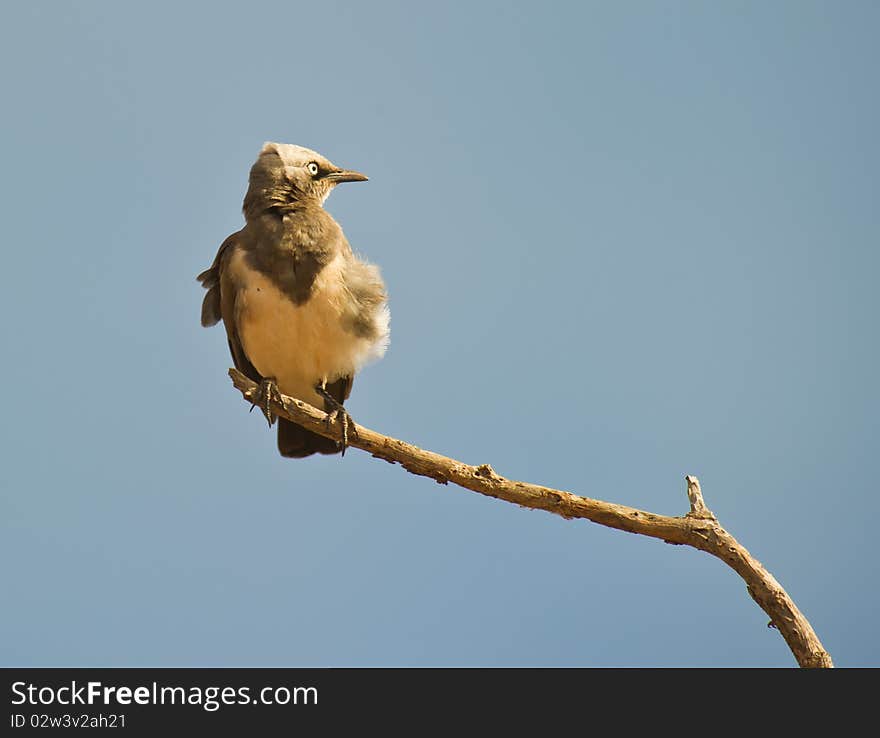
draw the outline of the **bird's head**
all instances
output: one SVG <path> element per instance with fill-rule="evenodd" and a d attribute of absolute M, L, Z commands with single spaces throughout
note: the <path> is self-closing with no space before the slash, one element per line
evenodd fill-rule
<path fill-rule="evenodd" d="M 308 203 L 322 204 L 335 186 L 341 182 L 364 181 L 369 179 L 361 173 L 340 168 L 316 152 L 298 145 L 268 142 L 263 147 L 250 172 L 249 185 L 243 208 L 246 218 L 254 217 L 274 208 L 281 212 Z"/>

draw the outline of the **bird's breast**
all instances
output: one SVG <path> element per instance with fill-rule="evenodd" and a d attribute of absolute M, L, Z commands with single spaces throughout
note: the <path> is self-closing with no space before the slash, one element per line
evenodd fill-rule
<path fill-rule="evenodd" d="M 262 376 L 274 378 L 282 392 L 322 408 L 323 402 L 314 391 L 315 385 L 323 381 L 329 382 L 357 371 L 368 358 L 373 347 L 371 342 L 346 330 L 343 318 L 349 308 L 351 297 L 345 282 L 346 255 L 340 254 L 333 258 L 316 276 L 308 299 L 297 305 L 266 275 L 250 266 L 242 252 L 236 252 L 229 263 L 237 284 L 235 307 L 236 326 L 247 357 Z"/>

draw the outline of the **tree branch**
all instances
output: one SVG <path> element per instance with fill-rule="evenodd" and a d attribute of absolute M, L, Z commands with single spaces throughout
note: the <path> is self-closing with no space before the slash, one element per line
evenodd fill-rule
<path fill-rule="evenodd" d="M 442 484 L 450 482 L 478 493 L 525 507 L 547 511 L 568 519 L 581 518 L 612 528 L 657 538 L 671 544 L 691 546 L 717 557 L 737 572 L 747 585 L 748 592 L 770 618 L 769 626 L 779 630 L 801 667 L 830 668 L 833 663 L 809 623 L 774 577 L 730 534 L 720 526 L 704 502 L 698 480 L 692 476 L 686 476 L 690 510 L 684 517 L 663 516 L 625 506 L 579 496 L 563 491 L 500 477 L 488 464 L 471 466 L 357 425 L 349 435 L 349 445 L 392 463 L 398 463 L 411 473 L 431 478 Z M 325 413 L 297 399 L 281 395 L 281 402 L 271 402 L 275 413 L 325 437 L 339 439 L 340 424 L 329 421 Z M 258 385 L 236 370 L 230 368 L 229 373 L 235 386 L 250 403 L 258 396 Z"/>

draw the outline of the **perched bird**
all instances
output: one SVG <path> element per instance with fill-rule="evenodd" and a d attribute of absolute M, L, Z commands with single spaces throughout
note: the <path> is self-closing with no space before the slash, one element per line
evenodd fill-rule
<path fill-rule="evenodd" d="M 323 208 L 324 201 L 338 183 L 368 180 L 364 174 L 339 168 L 318 153 L 294 144 L 265 143 L 251 170 L 243 208 L 246 226 L 223 241 L 212 265 L 197 278 L 208 291 L 202 304 L 201 323 L 207 327 L 223 320 L 235 367 L 260 385 L 260 403 L 271 426 L 275 420 L 268 403 L 279 391 L 325 410 L 329 416 L 341 421 L 340 443 L 316 434 L 278 417 L 277 447 L 283 457 L 301 458 L 314 454 L 344 453 L 350 419 L 342 405 L 350 394 L 355 373 L 368 361 L 383 356 L 389 341 L 389 314 L 385 287 L 378 268 L 355 256 L 338 223 Z"/>

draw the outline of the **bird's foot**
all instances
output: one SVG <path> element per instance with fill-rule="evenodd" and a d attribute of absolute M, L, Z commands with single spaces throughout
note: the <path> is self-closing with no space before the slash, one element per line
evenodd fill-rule
<path fill-rule="evenodd" d="M 277 418 L 271 408 L 271 402 L 281 403 L 281 395 L 274 378 L 265 378 L 261 382 L 256 396 L 253 401 L 249 412 L 253 410 L 255 406 L 259 406 L 271 428 Z"/>
<path fill-rule="evenodd" d="M 326 424 L 329 430 L 337 422 L 340 426 L 340 434 L 341 438 L 338 442 L 341 448 L 341 455 L 344 456 L 348 443 L 350 433 L 357 438 L 357 431 L 356 426 L 353 420 L 342 404 L 329 394 L 324 386 L 320 384 L 315 387 L 315 391 L 325 400 L 325 409 L 327 413 Z"/>

